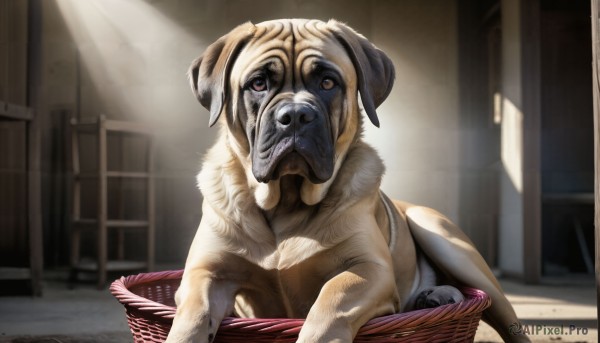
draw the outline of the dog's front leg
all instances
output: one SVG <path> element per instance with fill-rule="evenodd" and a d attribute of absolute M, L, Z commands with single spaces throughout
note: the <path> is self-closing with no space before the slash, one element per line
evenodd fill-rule
<path fill-rule="evenodd" d="M 204 343 L 209 343 L 213 341 L 220 323 L 225 316 L 232 313 L 235 295 L 239 287 L 236 282 L 218 277 L 214 273 L 202 268 L 186 269 L 179 289 L 176 294 L 177 310 L 172 327 L 167 338 L 166 343 L 181 343 L 185 342 Z"/>
<path fill-rule="evenodd" d="M 332 278 L 323 287 L 316 301 L 311 308 L 299 336 L 298 343 L 327 343 L 331 342 L 342 343 L 350 343 L 353 339 L 361 326 L 369 320 L 377 316 L 397 312 L 399 308 L 399 298 L 394 284 L 393 272 L 389 266 L 371 262 L 365 262 L 352 267 Z"/>

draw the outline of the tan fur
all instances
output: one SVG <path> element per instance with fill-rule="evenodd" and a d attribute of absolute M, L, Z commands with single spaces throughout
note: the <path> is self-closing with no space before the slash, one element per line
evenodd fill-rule
<path fill-rule="evenodd" d="M 435 280 L 435 273 L 418 251 L 423 251 L 437 267 L 464 284 L 485 289 L 495 302 L 489 313 L 490 320 L 508 341 L 527 341 L 525 336 L 508 336 L 508 325 L 517 319 L 484 261 L 462 232 L 443 217 L 431 210 L 400 203 L 391 204 L 378 190 L 385 167 L 375 150 L 361 140 L 362 121 L 357 93 L 370 99 L 362 102 L 371 122 L 378 124 L 374 108 L 388 95 L 393 79 L 393 69 L 384 57 L 379 61 L 373 61 L 381 52 L 349 28 L 337 22 L 282 20 L 253 25 L 246 23 L 220 39 L 192 67 L 192 84 L 203 104 L 211 110 L 211 122 L 218 121 L 221 127 L 218 140 L 206 155 L 198 180 L 198 185 L 204 197 L 202 219 L 190 249 L 181 285 L 176 296 L 178 308 L 167 342 L 208 342 L 213 338 L 223 317 L 232 314 L 254 317 L 304 317 L 306 321 L 297 342 L 351 342 L 360 327 L 371 318 L 404 310 L 410 307 L 417 292 Z M 302 63 L 316 55 L 331 62 L 344 75 L 345 97 L 329 119 L 335 147 L 335 167 L 332 177 L 324 183 L 315 184 L 306 179 L 299 185 L 288 175 L 261 184 L 253 177 L 249 143 L 239 105 L 242 101 L 241 84 L 255 63 L 271 56 L 296 75 L 283 83 L 281 92 L 290 91 L 293 79 L 301 78 L 306 65 Z"/>

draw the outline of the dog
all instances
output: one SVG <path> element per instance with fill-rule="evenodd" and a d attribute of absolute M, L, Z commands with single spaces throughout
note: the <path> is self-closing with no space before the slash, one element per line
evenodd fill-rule
<path fill-rule="evenodd" d="M 191 86 L 200 103 L 210 111 L 209 126 L 219 123 L 220 130 L 216 144 L 207 153 L 197 180 L 203 196 L 203 216 L 189 252 L 180 287 L 176 294 L 177 311 L 167 342 L 212 342 L 224 316 L 306 318 L 297 342 L 351 342 L 361 326 L 374 317 L 416 309 L 438 306 L 465 300 L 455 285 L 466 285 L 484 290 L 492 299 L 492 305 L 483 316 L 507 342 L 529 342 L 527 336 L 508 331 L 518 320 L 493 274 L 468 237 L 446 217 L 431 209 L 389 199 L 379 188 L 385 167 L 377 152 L 362 140 L 363 117 L 361 107 L 371 123 L 379 127 L 376 108 L 385 100 L 393 86 L 395 74 L 391 60 L 364 37 L 339 21 L 286 19 L 240 25 L 208 47 L 202 56 L 193 62 L 189 72 Z"/>

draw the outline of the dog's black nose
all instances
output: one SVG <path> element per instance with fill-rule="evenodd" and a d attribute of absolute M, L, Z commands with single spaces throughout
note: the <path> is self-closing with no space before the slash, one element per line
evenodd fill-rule
<path fill-rule="evenodd" d="M 276 115 L 276 119 L 281 125 L 285 126 L 296 125 L 300 126 L 305 125 L 311 122 L 315 119 L 317 115 L 314 109 L 307 105 L 301 104 L 289 104 L 282 107 L 278 110 Z"/>

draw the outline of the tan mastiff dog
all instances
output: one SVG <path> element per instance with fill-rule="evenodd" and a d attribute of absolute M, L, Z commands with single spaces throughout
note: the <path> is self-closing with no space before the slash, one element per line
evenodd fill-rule
<path fill-rule="evenodd" d="M 178 307 L 168 342 L 212 342 L 223 317 L 233 314 L 251 317 L 285 317 L 306 318 L 297 342 L 351 342 L 362 325 L 374 317 L 413 309 L 437 306 L 464 300 L 459 290 L 446 284 L 471 286 L 484 290 L 493 299 L 493 306 L 483 315 L 507 342 L 529 342 L 526 336 L 509 334 L 509 327 L 518 320 L 494 276 L 467 236 L 444 216 L 431 209 L 389 200 L 379 189 L 385 166 L 376 151 L 362 140 L 361 104 L 372 124 L 379 125 L 376 110 L 390 92 L 394 79 L 394 69 L 390 59 L 362 36 L 340 22 L 292 19 L 241 25 L 209 46 L 205 53 L 193 63 L 190 73 L 192 87 L 199 100 L 210 112 L 210 126 L 219 122 L 220 132 L 217 142 L 207 154 L 197 181 L 204 197 L 202 219 L 190 249 L 181 285 L 176 296 Z"/>

